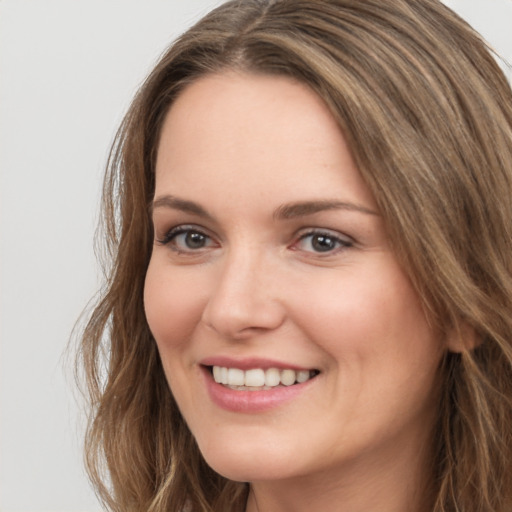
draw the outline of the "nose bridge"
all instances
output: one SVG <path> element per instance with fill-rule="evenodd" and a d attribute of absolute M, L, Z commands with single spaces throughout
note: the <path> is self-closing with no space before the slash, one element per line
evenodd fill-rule
<path fill-rule="evenodd" d="M 280 325 L 283 318 L 281 306 L 274 293 L 276 288 L 272 285 L 273 265 L 264 248 L 252 244 L 239 246 L 228 251 L 222 258 L 218 274 L 203 314 L 205 323 L 224 336 L 232 338 L 243 337 L 251 332 L 272 329 Z"/>

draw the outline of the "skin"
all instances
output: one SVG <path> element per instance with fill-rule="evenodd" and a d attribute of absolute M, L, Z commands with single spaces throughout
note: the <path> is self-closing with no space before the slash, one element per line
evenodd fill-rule
<path fill-rule="evenodd" d="M 247 511 L 408 512 L 427 509 L 423 493 L 428 483 L 430 438 L 436 417 L 438 369 L 445 345 L 429 325 L 420 300 L 390 248 L 385 226 L 375 201 L 353 161 L 342 134 L 326 106 L 310 89 L 287 78 L 227 72 L 202 78 L 187 87 L 173 105 L 164 122 L 157 158 L 154 210 L 155 243 L 146 278 L 145 303 L 147 319 L 158 346 L 169 385 L 207 463 L 229 479 L 252 482 Z M 262 357 L 321 372 L 297 396 L 277 407 L 260 412 L 232 412 L 215 405 L 207 392 L 201 360 L 219 356 L 234 358 Z M 283 204 L 334 201 L 345 204 L 310 212 L 311 208 L 289 208 L 283 216 Z M 321 234 L 332 242 L 325 251 L 318 250 Z M 176 226 L 181 226 L 185 233 L 167 235 Z"/>

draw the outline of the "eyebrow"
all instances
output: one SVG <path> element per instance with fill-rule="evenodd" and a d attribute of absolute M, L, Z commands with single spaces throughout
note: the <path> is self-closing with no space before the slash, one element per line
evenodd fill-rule
<path fill-rule="evenodd" d="M 316 200 L 312 201 L 296 202 L 280 206 L 274 213 L 274 218 L 279 219 L 291 219 L 304 216 L 312 215 L 321 212 L 331 210 L 347 210 L 372 215 L 378 215 L 378 213 L 364 206 L 350 202 L 335 200 Z"/>
<path fill-rule="evenodd" d="M 213 216 L 207 212 L 204 208 L 197 203 L 170 195 L 163 195 L 154 200 L 150 207 L 150 213 L 157 208 L 169 208 L 196 215 L 204 218 L 213 219 Z"/>
<path fill-rule="evenodd" d="M 352 211 L 372 215 L 378 215 L 378 213 L 364 206 L 350 202 L 335 200 L 314 200 L 310 201 L 303 201 L 284 204 L 278 207 L 273 214 L 273 219 L 285 220 L 312 215 L 321 212 L 331 210 L 341 210 Z M 177 210 L 212 220 L 213 216 L 199 204 L 189 200 L 183 199 L 170 195 L 163 195 L 154 200 L 150 208 L 151 211 L 160 208 L 168 208 Z"/>

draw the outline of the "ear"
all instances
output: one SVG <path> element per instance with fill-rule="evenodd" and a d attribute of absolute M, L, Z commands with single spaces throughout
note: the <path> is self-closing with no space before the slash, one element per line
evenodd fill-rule
<path fill-rule="evenodd" d="M 465 321 L 459 321 L 447 332 L 446 339 L 446 346 L 449 351 L 455 353 L 461 353 L 471 351 L 481 344 L 481 336 L 478 335 L 474 327 Z"/>

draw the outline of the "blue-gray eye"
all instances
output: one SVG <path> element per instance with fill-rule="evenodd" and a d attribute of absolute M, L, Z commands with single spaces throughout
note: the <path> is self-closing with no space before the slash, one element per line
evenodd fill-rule
<path fill-rule="evenodd" d="M 176 242 L 178 242 L 178 238 L 188 249 L 199 249 L 205 247 L 207 243 L 207 238 L 204 234 L 197 232 L 192 231 L 188 231 L 175 237 Z"/>
<path fill-rule="evenodd" d="M 352 242 L 341 238 L 326 232 L 312 232 L 314 233 L 309 233 L 302 236 L 296 246 L 301 250 L 308 252 L 319 253 L 327 253 L 335 251 L 338 249 L 352 246 Z"/>
<path fill-rule="evenodd" d="M 196 251 L 208 247 L 213 246 L 214 244 L 213 240 L 208 236 L 200 231 L 186 226 L 177 226 L 169 231 L 162 240 L 158 240 L 160 244 L 169 246 L 174 250 L 183 252 L 192 251 Z"/>
<path fill-rule="evenodd" d="M 335 249 L 338 245 L 338 241 L 331 236 L 321 235 L 314 235 L 311 240 L 311 245 L 314 250 L 318 252 L 327 252 Z"/>

